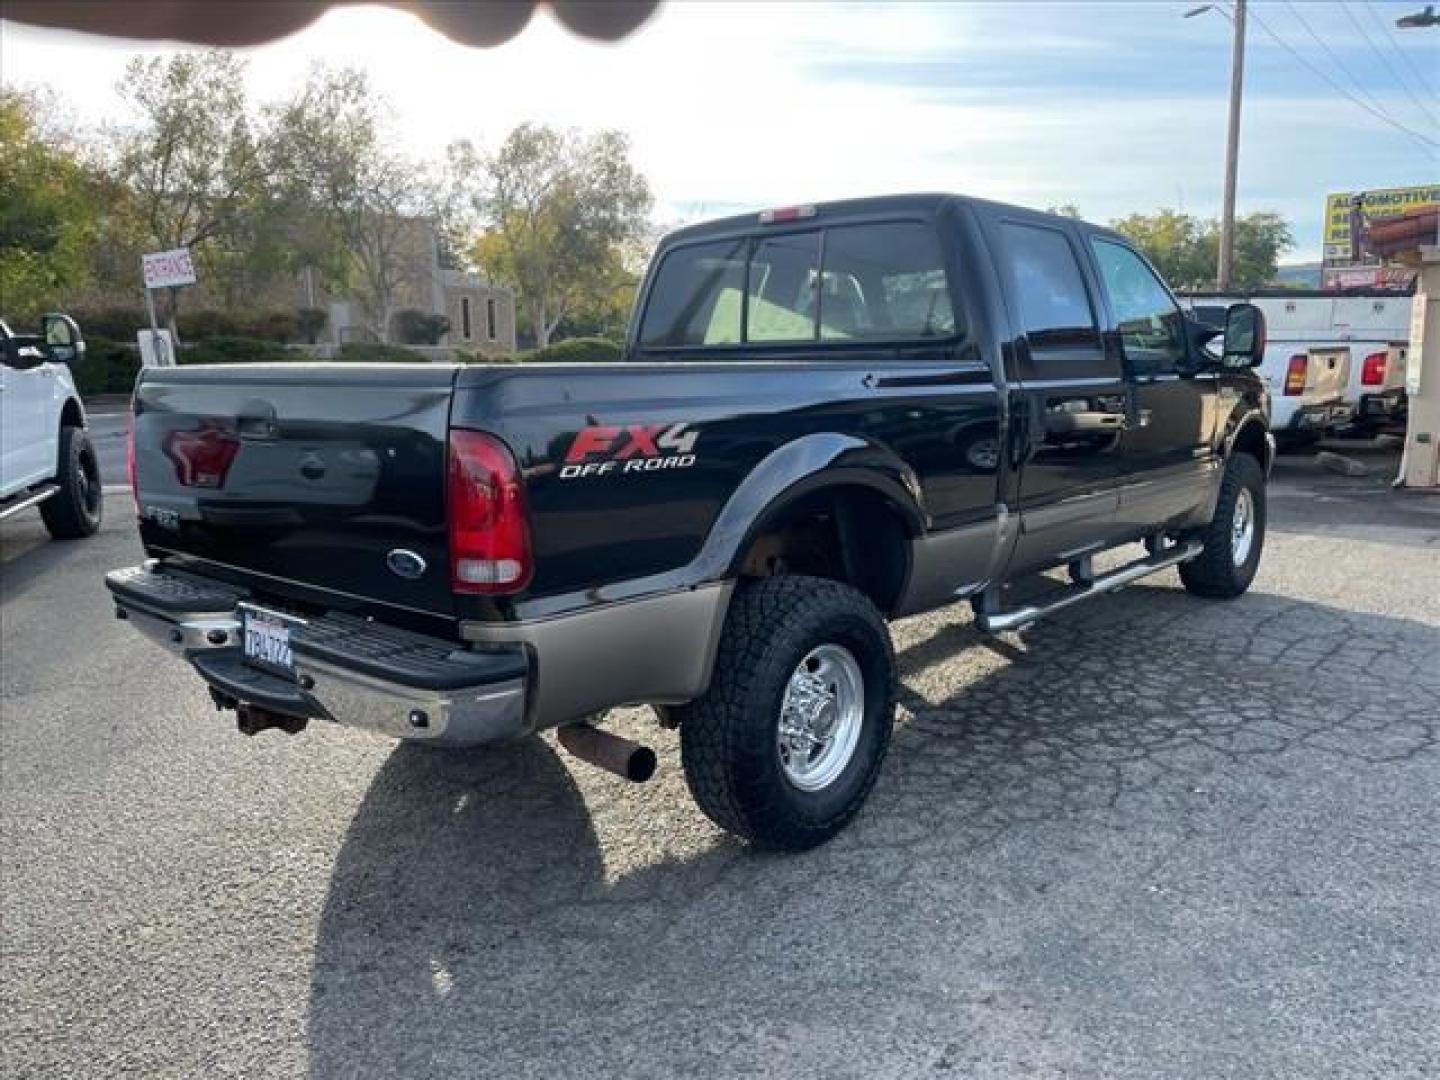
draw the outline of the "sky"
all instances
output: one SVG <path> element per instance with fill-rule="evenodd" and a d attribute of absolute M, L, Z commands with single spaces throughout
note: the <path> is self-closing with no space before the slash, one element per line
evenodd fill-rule
<path fill-rule="evenodd" d="M 256 100 L 277 100 L 296 90 L 312 63 L 361 67 L 390 103 L 396 141 L 417 157 L 439 161 L 448 142 L 461 137 L 492 148 L 521 120 L 626 131 L 657 198 L 656 220 L 664 226 L 755 208 L 885 192 L 946 190 L 1039 207 L 1073 203 L 1092 221 L 1169 207 L 1208 217 L 1219 213 L 1232 24 L 1219 10 L 1183 18 L 1200 0 L 1117 3 L 705 3 L 670 0 L 638 31 L 614 46 L 575 37 L 542 12 L 510 43 L 488 50 L 459 46 L 401 11 L 372 6 L 335 9 L 297 35 L 245 53 Z M 1319 259 L 1325 193 L 1440 181 L 1440 28 L 1396 30 L 1395 18 L 1422 9 L 1420 0 L 1259 0 L 1250 4 L 1238 188 L 1238 211 L 1277 210 L 1292 221 L 1298 245 L 1285 261 Z M 0 77 L 8 86 L 52 85 L 80 124 L 127 121 L 116 86 L 130 55 L 174 49 L 0 22 Z"/>

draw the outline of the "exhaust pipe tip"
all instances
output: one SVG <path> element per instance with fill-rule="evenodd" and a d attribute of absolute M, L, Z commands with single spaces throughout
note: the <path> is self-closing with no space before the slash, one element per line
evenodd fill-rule
<path fill-rule="evenodd" d="M 656 771 L 658 763 L 657 755 L 649 746 L 637 745 L 627 762 L 626 778 L 637 783 L 643 783 L 652 778 Z"/>
<path fill-rule="evenodd" d="M 572 756 L 635 783 L 647 782 L 654 775 L 659 760 L 651 748 L 581 722 L 561 726 L 557 732 L 558 741 Z"/>

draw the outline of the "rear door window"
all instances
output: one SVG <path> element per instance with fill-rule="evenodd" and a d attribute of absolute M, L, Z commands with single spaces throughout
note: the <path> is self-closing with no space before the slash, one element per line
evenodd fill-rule
<path fill-rule="evenodd" d="M 1064 233 L 1057 229 L 1006 221 L 1001 226 L 1011 287 L 1024 333 L 1032 352 L 1059 347 L 1098 344 L 1098 328 L 1078 261 Z"/>
<path fill-rule="evenodd" d="M 662 347 L 753 343 L 854 342 L 919 340 L 953 336 L 958 329 L 935 227 L 915 220 L 859 224 L 701 244 L 674 249 L 660 263 L 642 318 L 640 345 Z"/>

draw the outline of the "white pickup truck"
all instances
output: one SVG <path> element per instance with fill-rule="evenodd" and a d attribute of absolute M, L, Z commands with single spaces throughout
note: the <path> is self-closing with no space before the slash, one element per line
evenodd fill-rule
<path fill-rule="evenodd" d="M 84 357 L 84 341 L 74 320 L 63 314 L 44 315 L 40 335 L 16 334 L 0 320 L 0 453 L 0 521 L 36 505 L 50 534 L 57 539 L 81 538 L 96 533 L 102 517 L 102 491 L 97 456 L 86 429 L 85 413 L 68 366 Z"/>
<path fill-rule="evenodd" d="M 1404 380 L 1411 297 L 1400 292 L 1375 290 L 1345 292 L 1275 289 L 1248 294 L 1192 293 L 1181 300 L 1199 322 L 1215 325 L 1231 303 L 1247 300 L 1259 307 L 1266 317 L 1268 344 L 1259 372 L 1271 390 L 1272 430 L 1280 446 L 1297 448 L 1333 434 L 1368 434 L 1404 425 Z"/>

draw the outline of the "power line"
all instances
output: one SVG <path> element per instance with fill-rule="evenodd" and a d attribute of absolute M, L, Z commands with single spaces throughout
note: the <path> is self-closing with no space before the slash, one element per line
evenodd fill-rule
<path fill-rule="evenodd" d="M 1252 10 L 1250 16 L 1270 38 L 1296 60 L 1346 98 L 1386 124 L 1410 136 L 1430 150 L 1440 150 L 1440 142 L 1433 139 L 1401 123 L 1382 111 L 1375 108 L 1333 79 L 1321 68 L 1314 65 L 1278 34 Z"/>
<path fill-rule="evenodd" d="M 1364 38 L 1366 42 L 1379 61 L 1381 66 L 1390 76 L 1395 83 L 1413 101 L 1423 117 L 1440 129 L 1440 120 L 1411 89 L 1401 77 L 1399 71 L 1390 63 L 1353 12 L 1349 4 L 1342 1 L 1341 6 L 1351 22 Z"/>
<path fill-rule="evenodd" d="M 1380 35 L 1387 43 L 1412 74 L 1422 94 L 1432 93 L 1432 89 L 1429 82 L 1400 45 L 1391 28 L 1382 17 L 1372 3 L 1361 3 L 1379 29 Z"/>
<path fill-rule="evenodd" d="M 1285 0 L 1285 4 L 1304 30 L 1329 58 L 1338 70 L 1342 72 L 1356 91 L 1367 99 L 1376 110 L 1386 112 L 1377 97 L 1366 89 L 1345 63 L 1318 34 L 1291 0 Z"/>

